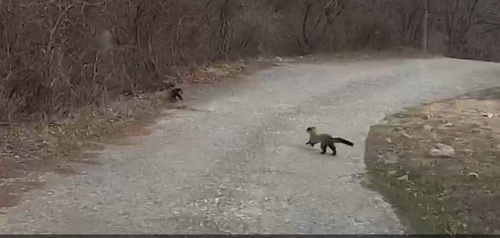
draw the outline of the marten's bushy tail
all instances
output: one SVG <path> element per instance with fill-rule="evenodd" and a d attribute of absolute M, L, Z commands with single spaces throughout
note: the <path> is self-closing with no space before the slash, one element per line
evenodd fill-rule
<path fill-rule="evenodd" d="M 345 139 L 338 137 L 334 138 L 333 139 L 334 143 L 342 143 L 346 145 L 351 146 L 351 147 L 355 145 L 351 142 Z"/>

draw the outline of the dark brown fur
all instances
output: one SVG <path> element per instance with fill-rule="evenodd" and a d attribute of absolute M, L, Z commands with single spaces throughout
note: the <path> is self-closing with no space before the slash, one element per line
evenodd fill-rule
<path fill-rule="evenodd" d="M 167 83 L 165 82 L 164 84 L 160 85 L 160 91 L 164 91 L 170 89 L 170 91 L 168 97 L 171 101 L 183 100 L 182 94 L 183 96 L 183 90 L 180 88 L 174 87 L 176 86 L 172 83 Z"/>
<path fill-rule="evenodd" d="M 314 147 L 315 144 L 320 143 L 322 151 L 321 154 L 325 154 L 328 146 L 333 152 L 331 154 L 335 156 L 337 153 L 334 143 L 342 143 L 352 147 L 355 145 L 351 142 L 345 139 L 338 137 L 332 137 L 331 135 L 327 134 L 317 134 L 316 129 L 316 127 L 308 127 L 306 131 L 310 134 L 310 136 L 309 141 L 305 144 Z"/>
<path fill-rule="evenodd" d="M 183 100 L 183 96 L 182 98 L 183 93 L 182 89 L 178 88 L 175 88 L 170 91 L 170 95 L 169 96 L 170 100 L 175 101 L 178 99 L 181 100 Z"/>

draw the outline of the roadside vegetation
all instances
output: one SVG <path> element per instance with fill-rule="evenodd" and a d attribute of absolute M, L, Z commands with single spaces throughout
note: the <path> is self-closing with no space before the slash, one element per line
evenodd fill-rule
<path fill-rule="evenodd" d="M 418 233 L 437 234 L 497 234 L 500 230 L 500 160 L 500 87 L 467 95 L 463 97 L 432 103 L 388 116 L 385 122 L 372 127 L 366 142 L 365 160 L 369 172 L 370 186 L 384 194 L 389 201 L 397 208 L 402 218 Z"/>

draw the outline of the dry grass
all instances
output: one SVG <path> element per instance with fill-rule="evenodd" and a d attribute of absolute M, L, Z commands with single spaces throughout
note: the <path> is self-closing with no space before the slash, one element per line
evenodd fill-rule
<path fill-rule="evenodd" d="M 500 185 L 498 181 L 500 174 L 500 118 L 496 113 L 500 111 L 500 89 L 491 89 L 462 98 L 429 104 L 419 108 L 412 108 L 404 112 L 387 117 L 387 124 L 373 126 L 367 139 L 365 161 L 368 168 L 372 187 L 382 192 L 397 208 L 405 220 L 419 233 L 498 233 L 500 229 Z M 438 142 L 452 146 L 456 152 L 456 156 L 449 158 L 430 157 L 429 152 Z"/>

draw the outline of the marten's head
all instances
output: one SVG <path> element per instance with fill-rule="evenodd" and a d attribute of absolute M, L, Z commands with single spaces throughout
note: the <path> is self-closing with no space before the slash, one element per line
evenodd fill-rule
<path fill-rule="evenodd" d="M 316 127 L 308 127 L 306 131 L 308 132 L 306 133 L 312 134 L 312 133 L 316 134 Z"/>
<path fill-rule="evenodd" d="M 175 88 L 173 89 L 172 90 L 173 95 L 174 94 L 178 94 L 182 95 L 183 94 L 183 90 L 179 88 Z"/>

